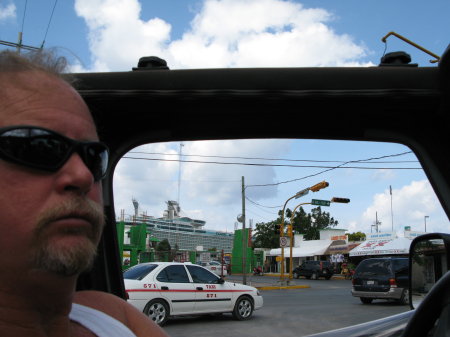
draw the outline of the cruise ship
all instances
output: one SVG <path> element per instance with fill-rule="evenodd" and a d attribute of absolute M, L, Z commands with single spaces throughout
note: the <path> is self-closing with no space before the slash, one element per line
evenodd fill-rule
<path fill-rule="evenodd" d="M 135 207 L 135 215 L 125 218 L 123 211 L 119 220 L 125 223 L 125 233 L 127 233 L 133 225 L 145 223 L 149 234 L 147 238 L 147 248 L 153 240 L 153 242 L 161 241 L 167 238 L 172 248 L 176 246 L 179 250 L 198 251 L 206 251 L 214 249 L 219 252 L 223 250 L 226 253 L 231 253 L 233 246 L 233 240 L 234 234 L 226 232 L 206 229 L 204 227 L 206 222 L 202 220 L 192 219 L 181 215 L 181 209 L 178 202 L 170 200 L 166 202 L 167 208 L 164 212 L 162 217 L 159 218 L 143 214 L 139 215 L 137 211 L 138 207 L 137 200 L 132 200 Z M 127 244 L 127 235 L 124 235 L 124 244 Z"/>

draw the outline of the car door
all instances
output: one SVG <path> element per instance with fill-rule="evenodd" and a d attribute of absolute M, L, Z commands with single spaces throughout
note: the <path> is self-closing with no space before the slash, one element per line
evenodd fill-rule
<path fill-rule="evenodd" d="M 195 312 L 220 312 L 231 311 L 233 307 L 232 300 L 232 292 L 226 282 L 222 284 L 218 283 L 219 277 L 208 270 L 199 266 L 191 265 L 186 265 L 188 270 L 194 283 L 196 293 Z"/>
<path fill-rule="evenodd" d="M 156 277 L 156 283 L 160 290 L 160 295 L 171 305 L 171 314 L 189 314 L 193 312 L 196 298 L 194 285 L 191 283 L 185 267 L 181 264 L 177 265 L 169 265 L 160 271 Z"/>

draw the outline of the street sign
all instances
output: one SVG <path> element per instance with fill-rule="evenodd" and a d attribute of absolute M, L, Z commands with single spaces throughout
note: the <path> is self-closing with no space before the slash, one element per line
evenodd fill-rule
<path fill-rule="evenodd" d="M 330 201 L 326 200 L 324 200 L 312 199 L 311 202 L 312 205 L 325 206 L 330 206 Z"/>
<path fill-rule="evenodd" d="M 283 248 L 287 247 L 288 245 L 288 237 L 282 236 L 284 237 L 280 237 L 280 247 Z"/>

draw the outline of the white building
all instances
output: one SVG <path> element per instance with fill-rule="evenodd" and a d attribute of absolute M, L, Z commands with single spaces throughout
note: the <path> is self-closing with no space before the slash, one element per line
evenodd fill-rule
<path fill-rule="evenodd" d="M 289 260 L 292 256 L 293 261 L 292 263 L 294 268 L 299 265 L 305 260 L 330 260 L 331 255 L 336 254 L 344 254 L 348 253 L 348 237 L 345 235 L 346 229 L 326 229 L 320 231 L 320 240 L 304 240 L 303 235 L 300 234 L 294 235 L 294 244 L 292 248 L 292 255 L 291 252 L 291 248 L 289 247 L 284 248 L 284 256 L 286 265 L 289 265 Z M 279 257 L 282 255 L 282 248 L 270 249 L 268 256 Z"/>

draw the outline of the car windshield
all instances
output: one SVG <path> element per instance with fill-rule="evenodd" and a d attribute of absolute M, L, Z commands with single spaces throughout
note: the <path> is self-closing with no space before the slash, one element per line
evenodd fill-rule
<path fill-rule="evenodd" d="M 141 280 L 159 265 L 153 264 L 146 264 L 144 265 L 137 265 L 125 271 L 123 274 L 124 279 L 139 280 Z"/>
<path fill-rule="evenodd" d="M 282 310 L 281 301 L 291 303 L 289 311 L 298 316 L 302 312 L 291 300 L 303 303 L 303 311 L 327 302 L 334 292 L 351 315 L 339 315 L 341 322 L 335 328 L 368 321 L 408 311 L 408 305 L 391 306 L 374 316 L 370 308 L 360 308 L 361 301 L 351 295 L 351 279 L 356 267 L 355 277 L 363 276 L 370 287 L 376 287 L 382 274 L 394 278 L 390 259 L 367 260 L 374 254 L 389 256 L 407 255 L 410 242 L 415 236 L 425 233 L 424 213 L 428 215 L 426 219 L 427 231 L 447 231 L 446 216 L 416 156 L 407 146 L 394 143 L 293 139 L 238 139 L 234 140 L 192 141 L 144 144 L 131 150 L 118 162 L 114 177 L 114 191 L 118 233 L 123 233 L 123 252 L 130 255 L 129 261 L 190 261 L 193 265 L 186 265 L 191 281 L 177 278 L 177 283 L 186 286 L 191 282 L 195 288 L 209 286 L 219 287 L 219 275 L 232 284 L 245 283 L 254 286 L 278 286 L 282 276 L 294 286 L 320 288 L 319 292 L 291 291 L 287 299 L 274 290 L 260 290 L 266 302 L 262 310 L 255 312 L 255 319 L 260 313 L 265 331 L 274 333 L 270 318 L 272 310 Z M 292 255 L 288 244 L 284 250 L 285 264 L 281 264 L 280 232 L 276 225 L 282 222 L 283 206 L 290 197 L 284 212 L 284 237 L 290 238 L 288 224 L 293 223 L 293 241 Z M 248 256 L 244 262 L 242 256 L 242 203 L 244 199 L 246 218 L 245 228 Z M 338 302 L 320 308 L 322 314 L 336 315 Z M 185 332 L 168 323 L 166 330 L 178 336 Z M 173 282 L 162 273 L 157 280 L 167 285 Z M 325 327 L 304 330 L 309 333 L 331 330 Z M 230 264 L 222 269 L 219 262 L 229 256 Z M 408 273 L 400 271 L 395 273 L 399 283 Z M 204 301 L 212 301 L 216 293 L 206 293 Z M 247 280 L 242 279 L 243 262 L 247 270 Z M 407 259 L 398 260 L 399 266 L 405 266 Z M 140 251 L 133 251 L 132 247 L 142 247 Z"/>

